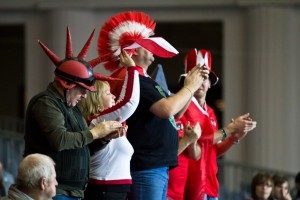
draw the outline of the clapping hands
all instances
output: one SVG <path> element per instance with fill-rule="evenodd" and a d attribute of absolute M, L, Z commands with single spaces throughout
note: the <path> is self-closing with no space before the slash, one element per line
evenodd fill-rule
<path fill-rule="evenodd" d="M 230 124 L 228 126 L 232 128 L 233 129 L 232 138 L 233 136 L 236 140 L 240 140 L 244 138 L 247 134 L 247 133 L 251 131 L 255 128 L 256 128 L 257 122 L 252 120 L 249 113 L 242 115 L 236 118 L 237 119 L 232 119 Z"/>

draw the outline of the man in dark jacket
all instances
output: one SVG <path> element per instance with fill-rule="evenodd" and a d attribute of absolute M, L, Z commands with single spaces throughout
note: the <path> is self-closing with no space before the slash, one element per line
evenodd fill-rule
<path fill-rule="evenodd" d="M 77 57 L 73 56 L 70 32 L 67 27 L 66 59 L 61 59 L 48 49 L 44 44 L 39 41 L 39 43 L 47 55 L 56 66 L 54 81 L 49 85 L 45 91 L 33 97 L 29 103 L 26 113 L 25 132 L 25 147 L 24 156 L 34 153 L 39 153 L 48 155 L 55 161 L 58 184 L 55 199 L 81 199 L 88 179 L 89 171 L 89 151 L 87 145 L 97 138 L 104 146 L 106 141 L 99 139 L 109 135 L 113 138 L 119 137 L 123 134 L 124 130 L 123 126 L 117 121 L 108 121 L 100 123 L 92 129 L 89 129 L 79 109 L 76 105 L 82 98 L 86 98 L 87 90 L 95 92 L 94 84 L 95 80 L 93 69 L 101 60 L 97 58 L 90 61 L 84 61 L 94 33 L 94 31 Z M 103 80 L 108 80 L 108 77 L 102 76 Z"/>

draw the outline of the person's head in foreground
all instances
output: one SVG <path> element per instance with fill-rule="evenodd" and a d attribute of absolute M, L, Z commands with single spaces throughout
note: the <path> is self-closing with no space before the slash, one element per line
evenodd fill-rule
<path fill-rule="evenodd" d="M 43 200 L 52 199 L 56 194 L 56 187 L 58 183 L 56 179 L 55 164 L 53 160 L 49 157 L 45 155 L 41 154 L 31 154 L 27 156 L 20 162 L 17 175 L 15 187 L 20 191 L 24 193 L 32 198 L 36 200 Z M 10 190 L 8 196 L 15 195 L 16 191 Z"/>

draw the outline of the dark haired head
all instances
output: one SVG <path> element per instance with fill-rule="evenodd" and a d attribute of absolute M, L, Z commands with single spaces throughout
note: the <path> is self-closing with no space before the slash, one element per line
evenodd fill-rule
<path fill-rule="evenodd" d="M 270 174 L 263 172 L 261 172 L 257 174 L 252 178 L 251 187 L 251 196 L 253 199 L 257 199 L 258 198 L 256 194 L 256 187 L 262 185 L 267 185 L 273 187 L 273 183 L 272 176 Z"/>

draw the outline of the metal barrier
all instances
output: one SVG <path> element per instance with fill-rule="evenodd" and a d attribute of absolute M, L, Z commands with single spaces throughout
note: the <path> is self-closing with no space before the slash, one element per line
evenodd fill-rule
<path fill-rule="evenodd" d="M 283 171 L 276 170 L 268 168 L 259 167 L 231 161 L 227 161 L 222 158 L 218 160 L 219 171 L 218 176 L 220 183 L 220 200 L 245 200 L 250 196 L 251 192 L 250 184 L 253 177 L 256 173 L 261 172 L 266 172 L 272 175 L 276 174 L 284 176 L 288 178 L 289 182 L 290 188 L 294 188 L 294 179 L 296 175 L 292 173 Z"/>
<path fill-rule="evenodd" d="M 10 117 L 0 116 L 0 130 L 5 130 L 12 131 L 18 133 L 23 133 L 24 131 L 24 119 L 14 118 Z"/>
<path fill-rule="evenodd" d="M 6 170 L 13 174 L 15 178 L 17 172 L 18 164 L 22 157 L 23 152 L 24 148 L 24 142 L 23 138 L 24 128 L 24 121 L 21 119 L 17 119 L 6 117 L 1 116 L 0 119 L 0 159 L 4 166 Z"/>
<path fill-rule="evenodd" d="M 253 176 L 258 172 L 267 172 L 271 174 L 280 174 L 286 176 L 290 180 L 290 184 L 293 188 L 295 174 L 290 173 L 281 171 L 248 165 L 241 163 L 234 162 L 225 160 L 222 158 L 218 160 L 219 170 L 218 176 L 220 183 L 220 200 L 243 200 L 250 195 L 250 184 Z M 17 172 L 18 163 L 22 158 L 24 147 L 24 142 L 23 138 L 24 134 L 24 120 L 20 119 L 16 119 L 5 117 L 0 117 L 0 159 L 3 163 L 7 170 L 16 176 Z"/>

